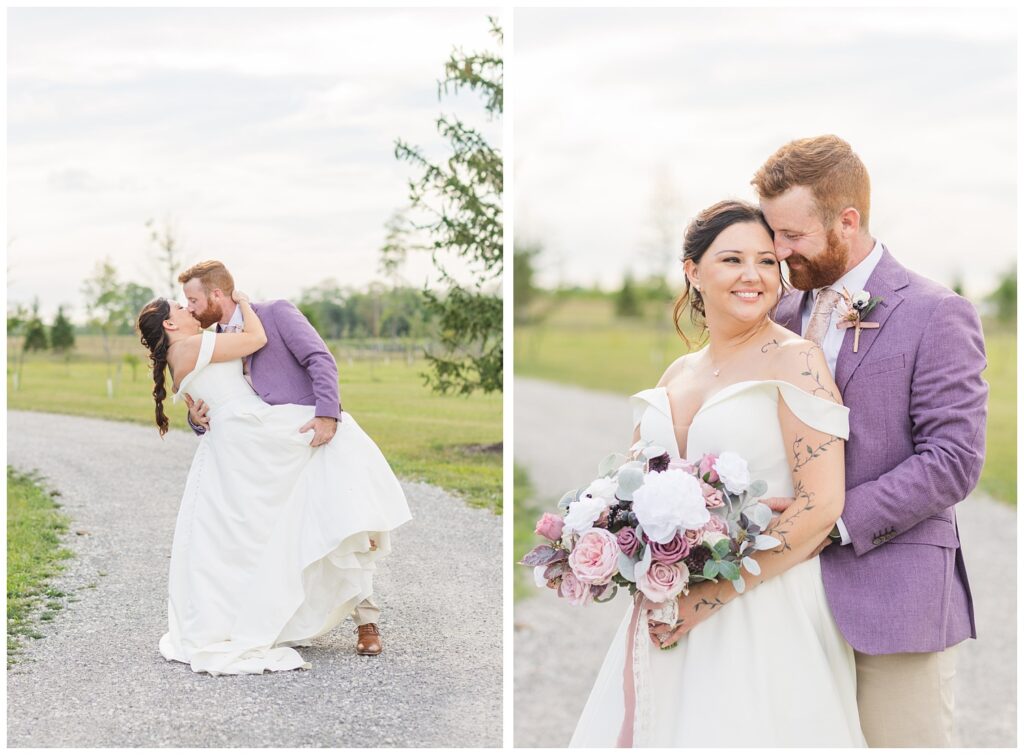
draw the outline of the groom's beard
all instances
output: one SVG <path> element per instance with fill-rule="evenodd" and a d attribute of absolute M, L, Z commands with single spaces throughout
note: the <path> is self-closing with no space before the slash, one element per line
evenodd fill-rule
<path fill-rule="evenodd" d="M 851 244 L 842 242 L 834 230 L 828 229 L 826 236 L 826 249 L 812 261 L 795 253 L 786 260 L 789 270 L 791 283 L 795 288 L 806 291 L 829 286 L 841 277 L 846 272 Z"/>
<path fill-rule="evenodd" d="M 198 320 L 201 327 L 205 330 L 222 319 L 223 315 L 223 309 L 218 305 L 211 302 L 202 313 L 194 313 L 193 316 Z"/>

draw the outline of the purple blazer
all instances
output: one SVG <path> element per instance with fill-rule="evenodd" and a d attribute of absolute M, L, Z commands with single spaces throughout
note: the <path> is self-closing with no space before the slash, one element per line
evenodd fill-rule
<path fill-rule="evenodd" d="M 865 319 L 880 323 L 880 329 L 862 329 L 858 354 L 852 353 L 853 329 L 847 329 L 836 365 L 836 382 L 850 413 L 850 436 L 846 446 L 846 498 L 842 517 L 853 543 L 827 547 L 820 556 L 825 591 L 838 627 L 855 650 L 871 655 L 939 651 L 976 635 L 972 599 L 958 536 L 955 507 L 978 484 L 984 457 L 988 386 L 980 377 L 987 364 L 981 323 L 972 304 L 948 289 L 905 268 L 886 249 L 865 288 L 883 300 Z M 775 320 L 799 334 L 806 292 L 792 291 L 779 303 Z"/>
<path fill-rule="evenodd" d="M 322 339 L 303 314 L 290 302 L 283 300 L 273 300 L 252 305 L 266 332 L 267 344 L 247 359 L 250 376 L 254 389 L 268 403 L 273 405 L 288 403 L 315 406 L 316 416 L 341 418 L 338 369 L 333 356 Z M 198 435 L 206 431 L 192 424 L 189 417 L 189 424 Z"/>

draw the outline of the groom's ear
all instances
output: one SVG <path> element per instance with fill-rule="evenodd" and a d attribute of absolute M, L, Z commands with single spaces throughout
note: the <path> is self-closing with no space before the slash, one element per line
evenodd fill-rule
<path fill-rule="evenodd" d="M 842 236 L 846 238 L 850 238 L 858 233 L 860 229 L 861 219 L 859 211 L 853 207 L 848 207 L 841 211 L 838 217 Z"/>

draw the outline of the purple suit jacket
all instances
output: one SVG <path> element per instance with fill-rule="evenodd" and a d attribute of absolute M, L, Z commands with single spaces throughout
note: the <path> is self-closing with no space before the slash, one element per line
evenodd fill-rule
<path fill-rule="evenodd" d="M 983 466 L 988 387 L 980 376 L 986 365 L 984 339 L 979 318 L 971 303 L 944 287 L 905 268 L 886 249 L 865 288 L 883 300 L 865 319 L 880 323 L 880 329 L 862 329 L 858 354 L 852 353 L 853 329 L 847 329 L 836 365 L 836 382 L 850 413 L 850 436 L 846 446 L 846 498 L 842 518 L 853 542 L 848 546 L 831 545 L 820 554 L 823 580 L 832 612 L 843 635 L 856 650 L 870 655 L 939 651 L 976 635 L 972 599 L 958 536 L 955 507 L 976 485 Z M 775 320 L 799 334 L 806 292 L 792 290 L 778 305 Z"/>
<path fill-rule="evenodd" d="M 286 300 L 273 300 L 252 305 L 267 334 L 267 344 L 248 358 L 249 372 L 254 389 L 268 403 L 273 405 L 286 403 L 315 406 L 316 416 L 341 418 L 341 407 L 339 399 L 339 376 L 337 366 L 333 356 L 320 336 L 301 312 Z M 189 422 L 198 435 L 206 431 L 191 424 L 190 418 Z"/>

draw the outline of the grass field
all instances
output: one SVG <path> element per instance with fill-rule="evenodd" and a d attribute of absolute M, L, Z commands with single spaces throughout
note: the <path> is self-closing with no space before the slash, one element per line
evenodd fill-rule
<path fill-rule="evenodd" d="M 628 395 L 657 383 L 667 364 L 686 351 L 686 346 L 671 329 L 669 307 L 651 307 L 639 320 L 615 318 L 611 299 L 575 298 L 565 301 L 543 324 L 526 327 L 517 326 L 515 333 L 515 374 Z M 990 386 L 986 457 L 980 487 L 998 499 L 1016 505 L 1016 332 L 1012 329 L 985 322 L 987 352 L 989 365 L 984 375 Z"/>
<path fill-rule="evenodd" d="M 534 533 L 534 526 L 541 513 L 533 499 L 533 489 L 525 469 L 516 464 L 514 468 L 514 497 L 513 546 L 514 562 L 518 562 L 534 546 L 544 541 Z M 514 599 L 518 600 L 532 592 L 533 578 L 532 569 L 516 564 L 513 571 L 514 580 Z"/>
<path fill-rule="evenodd" d="M 425 481 L 462 495 L 469 503 L 502 512 L 501 483 L 502 400 L 500 395 L 461 397 L 435 395 L 423 385 L 420 375 L 426 364 L 421 361 L 409 361 L 400 355 L 386 360 L 340 360 L 341 402 L 379 446 L 399 477 Z M 49 355 L 28 357 L 21 369 L 18 389 L 14 390 L 16 344 L 9 344 L 8 379 L 8 408 L 82 415 L 148 424 L 157 432 L 151 395 L 152 384 L 145 357 L 137 340 L 125 335 L 115 342 L 114 398 L 107 398 L 107 370 L 97 338 L 80 338 L 77 350 L 69 361 Z M 165 406 L 172 428 L 187 429 L 185 404 L 174 405 L 168 400 Z M 134 378 L 130 366 L 122 360 L 126 353 L 143 357 Z"/>
<path fill-rule="evenodd" d="M 37 617 L 40 622 L 52 621 L 54 611 L 61 609 L 63 593 L 47 586 L 47 581 L 62 569 L 61 560 L 71 557 L 72 553 L 60 545 L 60 535 L 67 530 L 67 518 L 59 513 L 58 505 L 40 485 L 37 478 L 7 467 L 7 635 L 8 667 L 17 660 L 19 638 L 26 637 L 38 638 L 42 636 L 32 625 L 29 620 L 39 606 L 45 603 L 44 609 Z"/>

